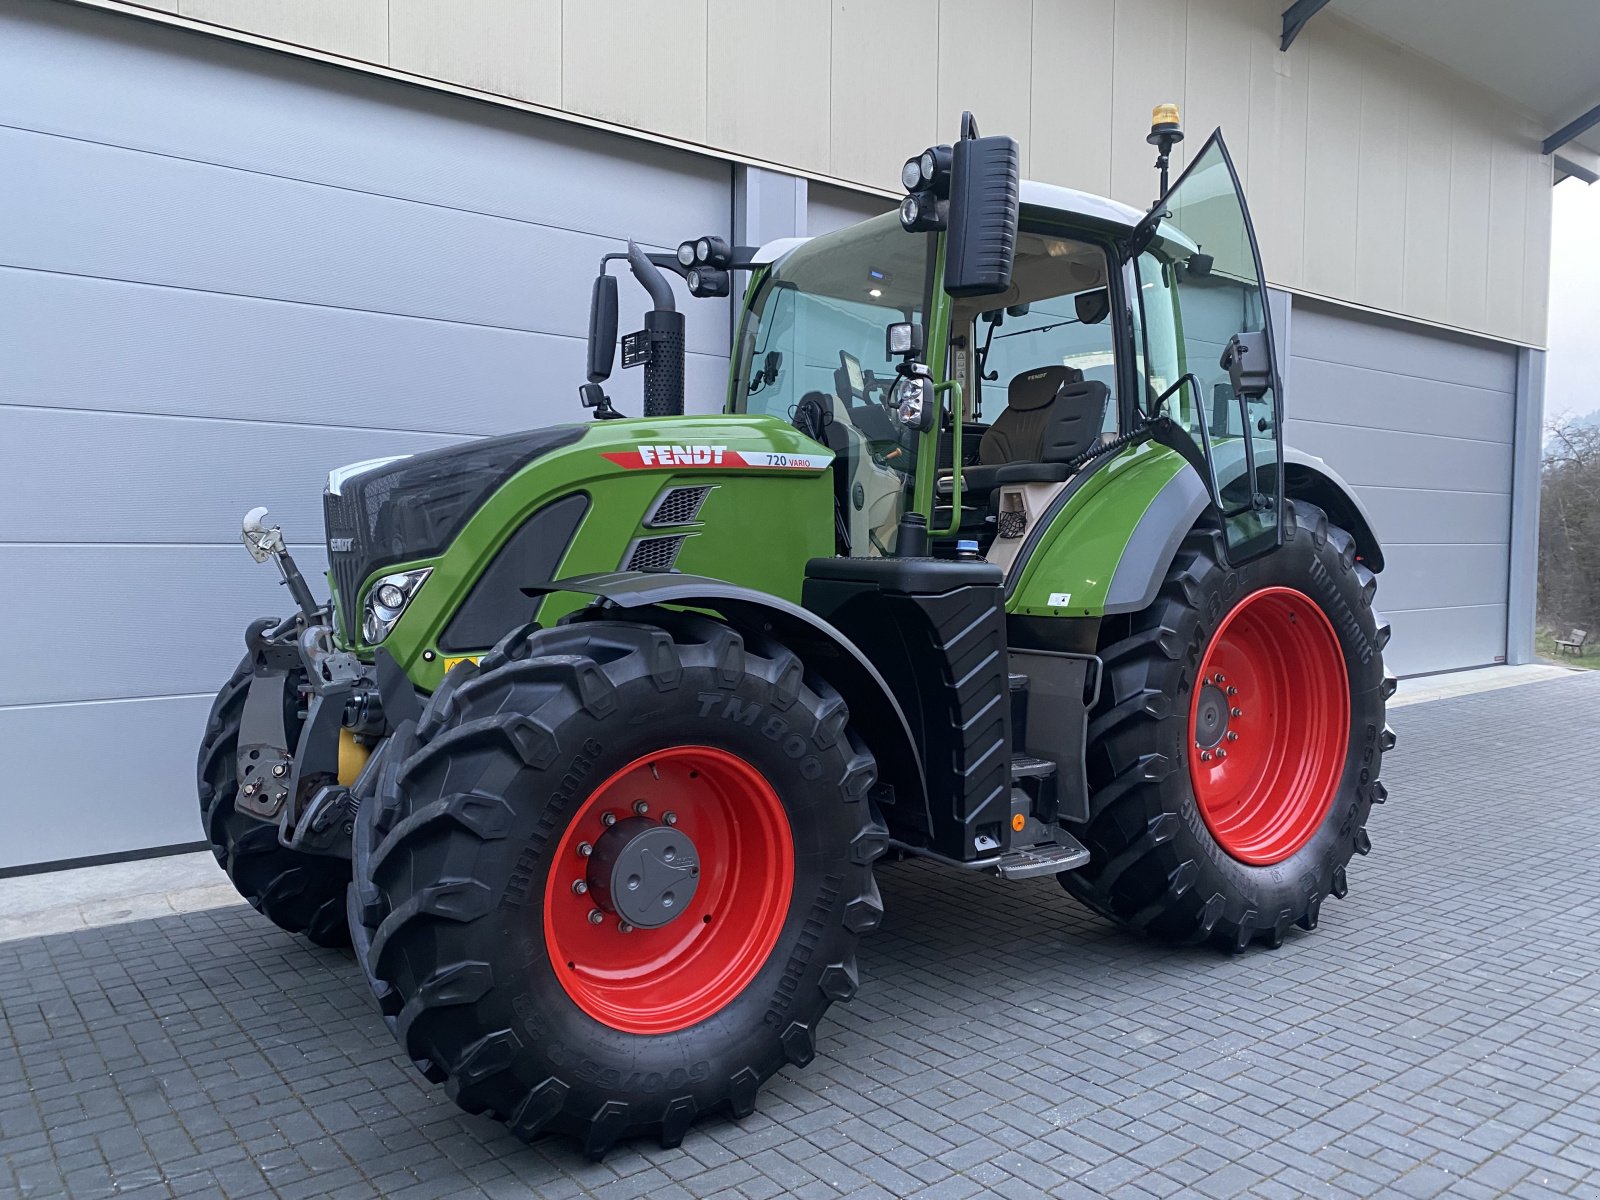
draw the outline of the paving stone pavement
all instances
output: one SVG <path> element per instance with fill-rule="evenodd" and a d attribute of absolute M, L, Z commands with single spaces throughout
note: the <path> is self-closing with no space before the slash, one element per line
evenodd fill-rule
<path fill-rule="evenodd" d="M 881 869 L 887 925 L 862 947 L 860 999 L 834 1009 L 810 1069 L 780 1074 L 753 1118 L 702 1122 L 676 1151 L 636 1141 L 591 1164 L 563 1141 L 523 1147 L 488 1119 L 465 1116 L 412 1069 L 372 1010 L 351 959 L 309 947 L 239 905 L 0 943 L 0 1195 L 26 1197 L 316 1196 L 681 1198 L 1062 1196 L 1600 1196 L 1600 891 L 1593 865 L 1600 825 L 1600 673 L 1408 707 L 1393 714 L 1401 741 L 1387 774 L 1392 798 L 1371 823 L 1375 853 L 1352 866 L 1350 898 L 1325 905 L 1321 929 L 1236 958 L 1148 945 L 1076 907 L 1050 879 L 1014 885 L 903 862 Z"/>

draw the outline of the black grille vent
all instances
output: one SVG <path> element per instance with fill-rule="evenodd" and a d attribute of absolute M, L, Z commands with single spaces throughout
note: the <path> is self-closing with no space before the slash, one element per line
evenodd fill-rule
<path fill-rule="evenodd" d="M 659 537 L 637 539 L 621 568 L 625 570 L 656 571 L 666 571 L 671 569 L 687 535 L 672 535 Z"/>
<path fill-rule="evenodd" d="M 692 524 L 697 520 L 700 510 L 711 490 L 712 486 L 670 487 L 659 497 L 644 521 L 644 526 L 656 528 Z"/>
<path fill-rule="evenodd" d="M 346 637 L 354 641 L 359 635 L 359 626 L 356 620 L 356 593 L 363 578 L 363 532 L 353 496 L 343 496 L 324 492 L 325 530 L 329 548 L 330 571 L 337 591 L 340 623 Z"/>

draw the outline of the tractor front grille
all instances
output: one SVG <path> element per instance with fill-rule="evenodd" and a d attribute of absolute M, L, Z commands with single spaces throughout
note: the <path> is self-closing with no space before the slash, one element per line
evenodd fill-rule
<path fill-rule="evenodd" d="M 667 571 L 672 569 L 683 543 L 688 535 L 681 534 L 637 539 L 624 559 L 621 570 Z"/>
<path fill-rule="evenodd" d="M 700 510 L 712 489 L 711 485 L 673 487 L 666 489 L 653 504 L 644 521 L 646 527 L 657 528 L 679 526 L 691 524 L 697 520 Z"/>
<path fill-rule="evenodd" d="M 354 496 L 338 495 L 324 491 L 325 532 L 329 551 L 328 556 L 332 580 L 337 593 L 338 619 L 344 636 L 353 641 L 359 636 L 359 624 L 356 618 L 357 592 L 362 581 L 365 538 Z"/>

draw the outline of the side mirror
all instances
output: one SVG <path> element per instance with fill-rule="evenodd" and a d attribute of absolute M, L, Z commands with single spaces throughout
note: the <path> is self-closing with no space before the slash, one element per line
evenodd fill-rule
<path fill-rule="evenodd" d="M 1086 325 L 1098 324 L 1106 319 L 1110 311 L 1110 301 L 1107 289 L 1099 288 L 1077 294 L 1074 298 L 1075 313 L 1079 321 Z"/>
<path fill-rule="evenodd" d="M 1271 387 L 1271 365 L 1264 331 L 1235 333 L 1230 339 L 1220 356 L 1219 365 L 1228 372 L 1230 384 L 1235 395 L 1253 399 L 1261 399 Z"/>
<path fill-rule="evenodd" d="M 592 293 L 588 339 L 588 380 L 597 385 L 609 378 L 614 366 L 618 325 L 618 290 L 616 278 L 603 272 L 595 280 Z"/>
<path fill-rule="evenodd" d="M 953 298 L 998 294 L 1010 288 L 1018 228 L 1020 196 L 1019 171 L 1020 156 L 1017 141 L 1006 136 L 964 137 L 952 148 L 945 289 Z"/>

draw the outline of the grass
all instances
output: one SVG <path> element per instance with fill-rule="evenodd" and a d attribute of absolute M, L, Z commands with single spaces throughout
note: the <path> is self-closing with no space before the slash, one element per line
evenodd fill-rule
<path fill-rule="evenodd" d="M 1556 634 L 1540 629 L 1536 634 L 1536 651 L 1543 659 L 1563 665 L 1600 671 L 1600 643 L 1595 632 L 1591 632 L 1582 654 L 1574 656 L 1558 650 L 1555 644 Z M 1561 636 L 1565 636 L 1564 630 Z"/>

